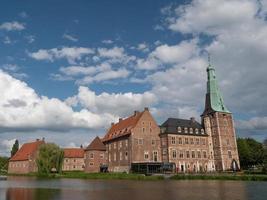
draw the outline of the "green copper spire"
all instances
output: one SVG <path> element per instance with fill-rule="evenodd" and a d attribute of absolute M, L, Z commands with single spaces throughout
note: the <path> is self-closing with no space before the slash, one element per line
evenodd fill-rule
<path fill-rule="evenodd" d="M 219 112 L 223 112 L 230 113 L 230 112 L 226 107 L 224 104 L 222 96 L 219 90 L 217 80 L 216 81 L 215 69 L 211 66 L 210 61 L 210 57 L 209 60 L 209 64 L 207 68 L 207 77 L 208 75 L 207 87 L 206 102 L 205 109 L 204 113 L 207 113 L 215 111 Z"/>

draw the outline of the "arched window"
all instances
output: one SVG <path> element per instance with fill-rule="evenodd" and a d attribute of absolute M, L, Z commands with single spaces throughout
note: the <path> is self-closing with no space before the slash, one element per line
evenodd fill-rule
<path fill-rule="evenodd" d="M 177 129 L 178 133 L 181 133 L 181 127 L 178 127 Z"/>
<path fill-rule="evenodd" d="M 204 129 L 201 129 L 201 134 L 204 134 Z"/>
<path fill-rule="evenodd" d="M 188 133 L 188 128 L 186 126 L 184 129 L 185 134 L 186 133 Z"/>
<path fill-rule="evenodd" d="M 196 127 L 195 132 L 197 135 L 199 132 L 199 131 Z"/>
<path fill-rule="evenodd" d="M 193 134 L 193 128 L 190 128 L 190 134 Z"/>

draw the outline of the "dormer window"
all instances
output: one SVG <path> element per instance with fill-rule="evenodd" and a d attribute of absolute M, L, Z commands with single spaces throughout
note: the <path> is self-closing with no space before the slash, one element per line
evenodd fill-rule
<path fill-rule="evenodd" d="M 190 134 L 193 134 L 193 128 L 190 128 Z"/>
<path fill-rule="evenodd" d="M 204 129 L 201 129 L 201 134 L 204 134 Z"/>
<path fill-rule="evenodd" d="M 178 133 L 181 133 L 181 127 L 178 127 L 177 129 Z"/>
<path fill-rule="evenodd" d="M 188 128 L 186 126 L 184 129 L 185 134 L 186 133 L 188 133 Z"/>
<path fill-rule="evenodd" d="M 161 133 L 163 133 L 167 130 L 166 129 L 165 127 L 161 127 L 160 131 L 161 129 Z"/>
<path fill-rule="evenodd" d="M 199 131 L 196 127 L 195 132 L 197 135 L 199 132 Z"/>

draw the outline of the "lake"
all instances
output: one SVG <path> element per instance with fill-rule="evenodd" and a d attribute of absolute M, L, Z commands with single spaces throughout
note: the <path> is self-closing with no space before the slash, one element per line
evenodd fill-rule
<path fill-rule="evenodd" d="M 199 200 L 205 199 L 210 200 L 239 200 L 243 199 L 254 200 L 267 200 L 267 182 L 226 181 L 206 180 L 183 180 L 175 181 L 171 180 L 153 181 L 112 180 L 94 180 L 72 179 L 38 179 L 30 177 L 8 177 L 8 180 L 4 181 L 0 181 L 0 200 L 82 200 L 147 200 Z"/>

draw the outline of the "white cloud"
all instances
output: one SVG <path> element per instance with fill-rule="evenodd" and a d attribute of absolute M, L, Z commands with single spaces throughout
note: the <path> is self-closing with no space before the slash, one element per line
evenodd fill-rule
<path fill-rule="evenodd" d="M 102 43 L 107 44 L 111 44 L 115 42 L 111 40 L 110 40 L 103 40 Z"/>
<path fill-rule="evenodd" d="M 12 41 L 9 36 L 5 36 L 3 42 L 5 44 L 12 44 Z"/>
<path fill-rule="evenodd" d="M 76 105 L 79 104 L 83 107 L 93 110 L 98 113 L 113 113 L 119 116 L 126 116 L 130 114 L 136 109 L 142 110 L 144 107 L 151 106 L 156 103 L 157 99 L 155 95 L 149 92 L 146 92 L 142 94 L 137 94 L 129 92 L 130 93 L 106 93 L 104 92 L 98 95 L 95 94 L 95 92 L 84 86 L 79 86 L 79 93 L 73 97 L 67 99 L 66 101 L 68 105 L 78 106 Z"/>
<path fill-rule="evenodd" d="M 110 48 L 112 49 L 104 48 L 98 48 L 98 52 L 100 57 L 113 58 L 120 58 L 124 56 L 125 55 L 124 48 L 115 46 L 116 47 Z"/>
<path fill-rule="evenodd" d="M 143 52 L 149 52 L 149 48 L 147 44 L 145 43 L 140 43 L 139 45 L 138 43 L 137 49 Z"/>
<path fill-rule="evenodd" d="M 75 42 L 79 41 L 78 40 L 77 38 L 71 35 L 64 33 L 62 37 L 65 39 Z"/>
<path fill-rule="evenodd" d="M 29 35 L 25 36 L 25 37 L 28 42 L 29 43 L 33 43 L 35 40 L 35 36 L 31 35 Z"/>
<path fill-rule="evenodd" d="M 5 155 L 9 156 L 11 152 L 12 147 L 15 142 L 16 139 L 15 138 L 13 139 L 5 139 L 1 140 L 0 145 L 0 155 Z"/>
<path fill-rule="evenodd" d="M 128 77 L 130 73 L 131 72 L 124 68 L 120 68 L 122 69 L 114 70 L 110 70 L 104 71 L 92 76 L 86 76 L 83 78 L 76 81 L 76 83 L 80 85 L 85 85 L 94 82 L 100 82 L 110 80 L 122 78 L 124 78 Z"/>
<path fill-rule="evenodd" d="M 254 117 L 248 120 L 237 120 L 236 123 L 237 127 L 242 130 L 242 129 L 249 130 L 267 130 L 267 117 Z"/>
<path fill-rule="evenodd" d="M 94 53 L 94 50 L 90 48 L 80 47 L 61 47 L 63 48 L 41 49 L 36 52 L 29 53 L 29 56 L 37 60 L 44 60 L 53 61 L 56 59 L 60 59 L 65 58 L 67 59 L 69 63 L 73 64 L 76 60 L 80 60 L 83 56 Z"/>
<path fill-rule="evenodd" d="M 16 21 L 12 21 L 14 22 L 5 22 L 0 25 L 0 30 L 13 31 L 20 31 L 25 29 L 25 25 Z"/>

